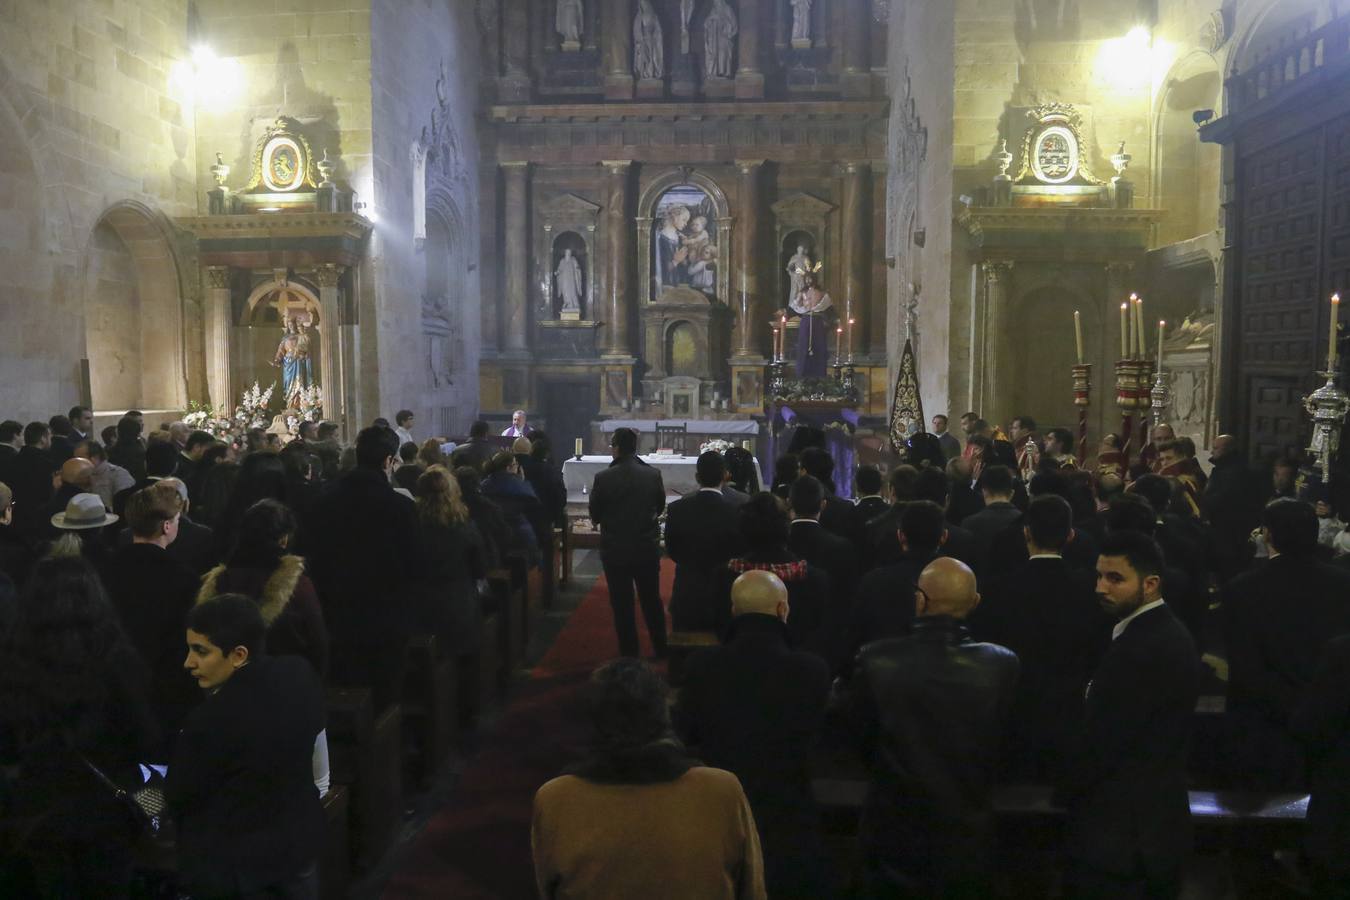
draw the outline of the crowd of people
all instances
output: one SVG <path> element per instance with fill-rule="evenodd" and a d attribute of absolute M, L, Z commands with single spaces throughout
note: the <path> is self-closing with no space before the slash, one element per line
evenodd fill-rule
<path fill-rule="evenodd" d="M 567 499 L 544 432 L 534 430 L 507 449 L 487 440 L 487 423 L 475 423 L 470 441 L 455 448 L 443 437 L 414 444 L 380 418 L 344 447 L 332 422 L 304 422 L 291 441 L 255 428 L 235 444 L 174 421 L 146 433 L 143 414 L 132 410 L 97 436 L 87 407 L 44 422 L 0 424 L 0 897 L 119 897 L 128 893 L 138 830 L 134 814 L 108 785 L 130 791 L 162 780 L 168 815 L 177 828 L 178 889 L 193 897 L 317 897 L 317 860 L 324 831 L 321 798 L 329 785 L 323 685 L 368 687 L 378 710 L 399 696 L 406 644 L 413 634 L 435 632 L 440 653 L 459 655 L 475 650 L 487 595 L 484 578 L 509 558 L 536 565 L 546 558 Z M 413 414 L 400 411 L 398 426 L 408 438 Z"/>
<path fill-rule="evenodd" d="M 628 886 L 675 883 L 695 871 L 710 897 L 826 897 L 843 880 L 867 897 L 987 897 L 996 880 L 993 790 L 1000 784 L 1046 784 L 1067 814 L 1057 889 L 1074 898 L 1177 897 L 1191 849 L 1190 787 L 1310 793 L 1302 868 L 1318 896 L 1346 896 L 1350 873 L 1350 564 L 1345 528 L 1296 460 L 1279 460 L 1262 474 L 1230 435 L 1214 440 L 1208 473 L 1188 440 L 1159 425 L 1142 452 L 1127 460 L 1119 438 L 1104 440 L 1093 466 L 1080 465 L 1067 430 L 1040 435 L 1030 417 L 1015 418 L 1006 432 L 972 413 L 962 418 L 964 441 L 949 433 L 945 415 L 907 440 L 902 459 L 886 475 L 867 465 L 855 470 L 855 502 L 840 498 L 823 434 L 799 428 L 790 454 L 776 460 L 771 490 L 758 491 L 717 451 L 697 458 L 698 490 L 667 505 L 659 473 L 636 457 L 636 435 L 619 428 L 611 442 L 615 463 L 595 479 L 589 509 L 598 528 L 622 659 L 596 671 L 590 697 L 596 742 L 588 759 L 539 791 L 533 844 L 541 896 L 605 896 L 603 877 Z M 853 746 L 871 772 L 854 873 L 830 872 L 811 783 L 813 749 L 834 739 Z M 719 644 L 688 657 L 668 711 L 664 681 L 638 654 L 633 587 L 658 660 L 669 650 L 657 577 L 662 540 L 676 572 L 668 607 L 674 632 L 715 632 Z M 1220 729 L 1200 755 L 1193 746 L 1200 693 L 1227 693 Z M 742 790 L 714 776 L 717 769 L 735 775 Z"/>

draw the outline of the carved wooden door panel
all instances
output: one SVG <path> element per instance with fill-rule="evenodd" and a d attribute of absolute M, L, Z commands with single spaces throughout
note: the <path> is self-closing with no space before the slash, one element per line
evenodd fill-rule
<path fill-rule="evenodd" d="M 1301 398 L 1306 391 L 1306 380 L 1298 377 L 1278 377 L 1258 375 L 1243 379 L 1249 400 L 1246 443 L 1255 458 L 1263 460 L 1278 455 L 1284 455 L 1304 441 L 1306 428 L 1302 419 Z"/>

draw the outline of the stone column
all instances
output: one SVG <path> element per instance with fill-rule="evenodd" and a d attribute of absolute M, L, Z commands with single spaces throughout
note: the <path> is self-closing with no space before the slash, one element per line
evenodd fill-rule
<path fill-rule="evenodd" d="M 606 228 L 608 235 L 606 301 L 604 305 L 606 322 L 601 346 L 603 355 L 614 357 L 628 357 L 632 355 L 629 327 L 630 268 L 632 252 L 631 237 L 632 219 L 627 215 L 631 160 L 602 161 L 609 174 L 609 194 L 606 213 Z"/>
<path fill-rule="evenodd" d="M 983 364 L 979 391 L 971 393 L 980 401 L 976 411 L 990 421 L 996 421 L 999 416 L 1012 413 L 1001 408 L 1005 392 L 1000 385 L 1009 373 L 1002 371 L 1001 345 L 1008 320 L 1008 293 L 1013 263 L 1005 260 L 989 260 L 981 263 L 984 286 L 984 314 L 978 318 L 983 324 L 981 341 L 970 349 L 972 354 L 981 353 Z"/>
<path fill-rule="evenodd" d="M 735 80 L 735 96 L 739 99 L 761 99 L 764 95 L 764 76 L 760 66 L 759 38 L 760 34 L 759 0 L 743 0 L 739 4 L 738 63 Z"/>
<path fill-rule="evenodd" d="M 205 272 L 206 299 L 205 324 L 206 364 L 209 399 L 211 406 L 233 411 L 235 399 L 232 386 L 230 349 L 232 324 L 231 270 L 227 267 L 206 267 Z"/>
<path fill-rule="evenodd" d="M 870 74 L 868 62 L 869 27 L 871 12 L 869 0 L 844 0 L 845 6 L 843 14 L 843 69 L 841 75 L 841 87 L 845 96 L 867 96 L 870 92 Z"/>
<path fill-rule="evenodd" d="M 841 215 L 843 228 L 844 269 L 842 282 L 843 300 L 840 326 L 848 330 L 848 318 L 854 319 L 852 341 L 854 349 L 867 346 L 865 334 L 868 306 L 868 285 L 870 278 L 870 223 L 867 214 L 867 198 L 870 191 L 870 169 L 867 163 L 850 163 L 844 165 Z"/>
<path fill-rule="evenodd" d="M 324 395 L 323 414 L 325 419 L 338 423 L 340 427 L 345 426 L 347 410 L 342 368 L 342 356 L 340 334 L 342 323 L 341 306 L 338 286 L 346 267 L 326 263 L 315 268 L 315 278 L 320 288 L 320 385 Z"/>
<path fill-rule="evenodd" d="M 604 86 L 606 100 L 621 100 L 632 99 L 634 92 L 634 80 L 632 70 L 632 43 L 633 13 L 630 0 L 602 0 L 604 12 L 602 30 L 602 51 L 605 75 Z"/>
<path fill-rule="evenodd" d="M 525 162 L 501 163 L 505 183 L 504 198 L 504 307 L 505 311 L 504 348 L 507 352 L 528 350 L 527 319 L 529 283 L 528 230 L 528 188 L 529 164 Z"/>
<path fill-rule="evenodd" d="M 737 217 L 736 240 L 736 278 L 737 318 L 734 351 L 734 356 L 739 359 L 758 358 L 765 354 L 765 323 L 771 312 L 766 306 L 759 282 L 759 271 L 762 254 L 762 228 L 761 221 L 763 160 L 738 160 L 736 164 L 740 174 L 740 209 Z"/>

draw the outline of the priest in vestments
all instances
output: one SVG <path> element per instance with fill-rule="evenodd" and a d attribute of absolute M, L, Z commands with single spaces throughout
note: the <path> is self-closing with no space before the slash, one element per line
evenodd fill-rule
<path fill-rule="evenodd" d="M 799 378 L 824 378 L 828 367 L 829 339 L 834 327 L 835 317 L 831 297 L 817 286 L 811 273 L 802 273 L 803 288 L 790 303 L 790 308 L 798 317 L 796 357 L 796 370 Z"/>

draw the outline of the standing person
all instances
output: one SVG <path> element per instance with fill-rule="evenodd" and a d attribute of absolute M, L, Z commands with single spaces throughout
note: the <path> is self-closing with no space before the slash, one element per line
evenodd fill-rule
<path fill-rule="evenodd" d="M 404 409 L 397 412 L 395 416 L 395 426 L 394 431 L 398 435 L 400 446 L 407 443 L 416 443 L 411 431 L 415 421 L 415 414 L 410 410 Z"/>
<path fill-rule="evenodd" d="M 50 455 L 51 433 L 48 424 L 34 421 L 28 424 L 23 431 L 24 445 L 10 465 L 8 484 L 13 492 L 16 528 L 32 541 L 46 534 L 44 510 L 56 489 L 54 481 L 60 464 Z"/>
<path fill-rule="evenodd" d="M 106 449 L 96 440 L 88 440 L 77 446 L 77 455 L 88 459 L 94 466 L 91 477 L 90 490 L 99 495 L 107 509 L 112 510 L 115 494 L 134 487 L 136 482 L 126 470 L 108 460 Z"/>
<path fill-rule="evenodd" d="M 453 467 L 471 466 L 481 472 L 485 465 L 499 451 L 496 443 L 489 438 L 489 426 L 487 421 L 474 421 L 470 428 L 468 441 L 455 449 L 450 457 Z"/>
<path fill-rule="evenodd" d="M 962 623 L 979 602 L 974 573 L 957 560 L 939 557 L 922 570 L 914 596 L 916 617 L 906 634 L 869 643 L 858 653 L 848 691 L 847 710 L 872 773 L 872 784 L 859 832 L 864 862 L 865 896 L 980 898 L 988 896 L 994 820 L 991 797 L 1001 736 L 1019 669 L 1017 657 L 1003 646 L 972 642 Z"/>
<path fill-rule="evenodd" d="M 93 411 L 89 408 L 81 405 L 77 405 L 70 408 L 67 417 L 71 425 L 71 438 L 76 443 L 90 439 L 93 435 Z"/>
<path fill-rule="evenodd" d="M 665 542 L 667 553 L 677 566 L 670 601 L 672 622 L 684 618 L 684 608 L 697 609 L 714 589 L 719 576 L 727 561 L 737 554 L 742 544 L 734 506 L 721 489 L 725 473 L 723 456 L 716 451 L 706 451 L 697 458 L 695 478 L 700 486 L 697 491 L 672 503 L 667 512 Z"/>
<path fill-rule="evenodd" d="M 187 619 L 185 668 L 207 696 L 183 725 L 169 769 L 165 798 L 178 826 L 177 854 L 180 886 L 196 897 L 317 898 L 318 892 L 317 862 L 325 835 L 325 820 L 311 765 L 315 741 L 324 724 L 324 692 L 309 662 L 293 656 L 265 656 L 262 652 L 265 622 L 253 599 L 226 593 L 194 606 Z"/>
<path fill-rule="evenodd" d="M 514 438 L 529 437 L 534 430 L 528 425 L 525 411 L 520 409 L 513 411 L 511 425 L 501 432 L 501 436 Z"/>
<path fill-rule="evenodd" d="M 667 688 L 662 678 L 641 660 L 617 659 L 601 667 L 592 675 L 586 697 L 593 733 L 589 755 L 565 774 L 544 784 L 535 795 L 531 839 L 539 897 L 584 899 L 661 897 L 677 900 L 766 900 L 760 844 L 751 810 L 737 777 L 724 770 L 705 767 L 688 758 L 671 729 Z"/>
<path fill-rule="evenodd" d="M 701 650 L 688 658 L 676 713 L 681 732 L 707 764 L 730 771 L 741 780 L 755 817 L 764 850 L 767 888 L 771 897 L 813 900 L 830 895 L 817 805 L 812 791 L 810 758 L 822 732 L 830 682 L 829 668 L 818 655 L 791 648 L 786 623 L 790 613 L 787 587 L 769 571 L 749 571 L 736 578 L 731 593 L 733 619 L 723 646 Z"/>
<path fill-rule="evenodd" d="M 33 549 L 29 542 L 14 529 L 13 524 L 12 492 L 7 484 L 0 482 L 0 572 L 7 576 L 16 587 L 21 588 L 25 581 L 34 558 Z"/>
<path fill-rule="evenodd" d="M 420 626 L 436 633 L 439 647 L 452 656 L 469 652 L 478 645 L 482 613 L 477 584 L 487 573 L 484 541 L 462 498 L 459 482 L 445 467 L 433 466 L 418 477 L 416 511 L 427 567 L 424 579 L 418 587 L 418 619 Z"/>
<path fill-rule="evenodd" d="M 1116 620 L 1110 646 L 1087 688 L 1082 726 L 1057 795 L 1068 810 L 1066 898 L 1138 897 L 1175 898 L 1191 842 L 1187 761 L 1199 680 L 1199 659 L 1190 634 L 1161 597 L 1163 555 L 1155 542 L 1144 533 L 1121 531 L 1106 535 L 1097 564 L 1097 595 L 1103 607 Z"/>
<path fill-rule="evenodd" d="M 141 783 L 136 764 L 149 759 L 158 734 L 147 700 L 148 674 L 140 657 L 122 629 L 92 566 L 79 557 L 49 558 L 36 564 L 11 623 L 0 639 L 0 764 L 6 771 L 4 815 L 0 817 L 0 896 L 34 898 L 127 898 L 136 830 L 124 807 L 88 768 L 91 763 L 116 783 L 131 786 Z"/>
<path fill-rule="evenodd" d="M 147 448 L 141 438 L 143 427 L 142 418 L 128 413 L 117 422 L 117 440 L 109 450 L 109 460 L 127 470 L 138 483 L 146 478 L 145 454 Z"/>
<path fill-rule="evenodd" d="M 660 596 L 660 533 L 657 519 L 665 508 L 665 490 L 660 471 L 645 464 L 637 455 L 638 435 L 631 429 L 621 427 L 615 430 L 611 440 L 612 464 L 595 476 L 589 497 L 589 516 L 601 533 L 600 553 L 609 592 L 621 656 L 638 656 L 639 648 L 633 606 L 635 586 L 653 648 L 658 658 L 666 656 L 666 632 L 665 613 Z"/>
<path fill-rule="evenodd" d="M 948 427 L 949 422 L 947 414 L 937 414 L 932 417 L 932 432 L 937 438 L 945 458 L 949 460 L 960 456 L 962 448 L 959 440 L 949 432 Z"/>

